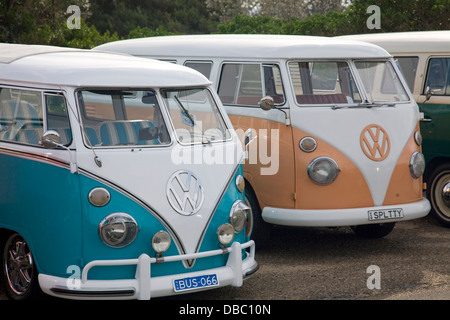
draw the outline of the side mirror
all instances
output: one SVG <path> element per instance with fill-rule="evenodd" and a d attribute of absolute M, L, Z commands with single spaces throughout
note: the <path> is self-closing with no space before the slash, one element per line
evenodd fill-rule
<path fill-rule="evenodd" d="M 270 96 L 264 96 L 259 102 L 259 106 L 265 111 L 271 110 L 275 105 L 273 98 Z"/>
<path fill-rule="evenodd" d="M 61 139 L 59 133 L 54 130 L 47 130 L 43 135 L 41 139 L 41 142 L 44 147 L 49 149 L 53 149 L 57 147 L 61 147 Z"/>

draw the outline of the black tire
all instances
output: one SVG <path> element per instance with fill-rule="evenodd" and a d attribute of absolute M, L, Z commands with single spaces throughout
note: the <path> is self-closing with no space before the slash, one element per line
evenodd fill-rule
<path fill-rule="evenodd" d="M 271 229 L 271 225 L 267 223 L 263 220 L 261 215 L 262 211 L 261 210 L 254 191 L 250 188 L 246 186 L 245 195 L 245 201 L 247 205 L 252 209 L 248 218 L 247 230 L 247 234 L 250 238 L 250 239 L 254 240 L 257 247 L 260 248 L 265 246 L 270 238 Z"/>
<path fill-rule="evenodd" d="M 38 282 L 38 274 L 30 248 L 23 237 L 17 233 L 10 233 L 5 239 L 3 243 L 1 277 L 2 284 L 6 294 L 11 300 L 25 300 L 37 297 L 41 293 Z"/>
<path fill-rule="evenodd" d="M 359 236 L 363 238 L 375 239 L 384 237 L 385 236 L 389 234 L 393 229 L 395 225 L 395 221 L 391 223 L 375 224 L 364 225 L 360 225 L 352 227 L 353 231 Z"/>
<path fill-rule="evenodd" d="M 427 180 L 428 180 L 427 197 L 431 204 L 431 213 L 434 218 L 441 224 L 446 227 L 450 228 L 450 202 L 449 193 L 444 193 L 444 187 L 448 184 L 450 184 L 450 163 L 445 163 L 438 166 L 432 171 Z"/>

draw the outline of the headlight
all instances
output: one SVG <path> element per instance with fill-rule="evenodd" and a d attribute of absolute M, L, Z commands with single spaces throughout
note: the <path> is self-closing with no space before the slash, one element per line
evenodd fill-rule
<path fill-rule="evenodd" d="M 232 242 L 232 239 L 233 241 L 235 231 L 233 226 L 229 223 L 225 223 L 219 227 L 217 232 L 218 236 L 218 239 L 221 244 L 225 246 Z"/>
<path fill-rule="evenodd" d="M 231 209 L 230 214 L 229 220 L 235 231 L 237 233 L 241 232 L 244 228 L 246 224 L 247 220 L 247 216 L 250 210 L 250 209 L 243 201 L 239 200 L 237 200 L 233 205 Z"/>
<path fill-rule="evenodd" d="M 418 178 L 422 175 L 425 169 L 425 160 L 423 154 L 417 151 L 415 151 L 412 155 L 411 157 L 409 166 L 412 177 L 417 179 Z"/>
<path fill-rule="evenodd" d="M 99 226 L 99 235 L 103 242 L 109 246 L 117 248 L 125 247 L 126 246 L 133 242 L 136 237 L 138 231 L 138 227 L 136 222 L 133 217 L 127 214 L 123 213 L 113 213 L 104 218 L 101 222 Z"/>
<path fill-rule="evenodd" d="M 312 181 L 320 185 L 327 185 L 333 182 L 337 177 L 340 171 L 340 170 L 337 164 L 333 159 L 326 157 L 318 157 L 311 161 L 308 167 L 308 174 Z"/>
<path fill-rule="evenodd" d="M 155 251 L 159 254 L 160 254 L 166 251 L 170 247 L 171 241 L 170 235 L 165 231 L 160 231 L 156 232 L 152 239 L 152 246 Z"/>

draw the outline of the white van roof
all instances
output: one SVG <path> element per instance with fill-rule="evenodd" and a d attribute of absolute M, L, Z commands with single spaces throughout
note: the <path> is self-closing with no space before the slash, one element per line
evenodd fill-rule
<path fill-rule="evenodd" d="M 227 35 L 212 34 L 206 35 L 165 36 L 124 40 L 113 42 L 98 46 L 94 50 L 112 51 L 141 56 L 202 57 L 206 59 L 216 57 L 239 58 L 294 59 L 311 58 L 348 58 L 387 57 L 391 56 L 385 50 L 376 46 L 360 42 L 325 37 L 284 35 L 237 35 L 233 34 Z"/>
<path fill-rule="evenodd" d="M 179 87 L 205 86 L 210 84 L 209 80 L 193 69 L 165 62 L 135 57 L 127 55 L 77 49 L 46 46 L 7 44 L 0 44 L 0 82 L 10 81 L 62 86 L 64 85 L 82 87 Z"/>
<path fill-rule="evenodd" d="M 450 52 L 450 31 L 444 30 L 446 31 L 426 31 L 408 32 L 386 33 L 363 34 L 335 37 L 338 39 L 363 41 L 375 44 L 380 46 L 392 53 L 414 53 L 429 52 L 431 53 Z"/>

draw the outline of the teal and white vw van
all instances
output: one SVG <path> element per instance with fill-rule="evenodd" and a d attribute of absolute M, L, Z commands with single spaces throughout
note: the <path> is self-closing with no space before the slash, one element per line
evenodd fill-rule
<path fill-rule="evenodd" d="M 55 47 L 0 44 L 0 226 L 3 285 L 8 297 L 15 299 L 27 299 L 39 289 L 50 295 L 79 299 L 145 299 L 225 286 L 241 286 L 245 278 L 257 270 L 254 242 L 245 234 L 248 207 L 244 205 L 242 169 L 242 146 L 209 81 L 199 73 L 191 69 L 163 62 L 122 55 Z"/>
<path fill-rule="evenodd" d="M 431 204 L 431 213 L 443 226 L 450 227 L 450 137 L 449 133 L 450 121 L 450 30 L 441 31 L 430 31 L 366 34 L 345 36 L 340 38 L 364 41 L 379 45 L 392 54 L 397 61 L 402 72 L 424 117 L 420 125 L 423 138 L 423 151 L 426 162 L 426 169 L 424 175 L 424 180 L 427 184 L 427 196 Z"/>

